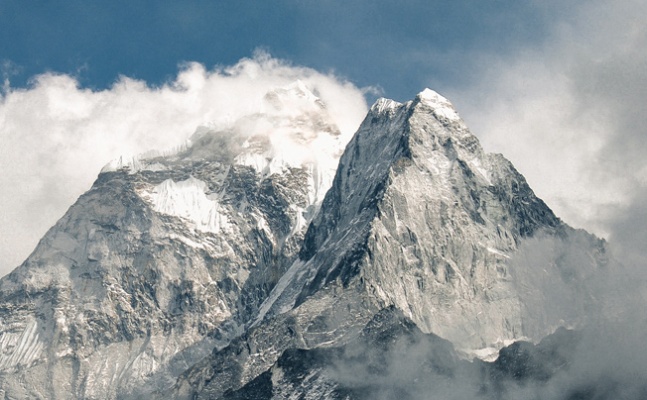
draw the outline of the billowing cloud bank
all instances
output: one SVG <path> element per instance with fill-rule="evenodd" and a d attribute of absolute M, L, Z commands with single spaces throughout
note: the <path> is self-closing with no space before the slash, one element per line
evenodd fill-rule
<path fill-rule="evenodd" d="M 135 155 L 152 150 L 165 150 L 182 144 L 201 125 L 223 127 L 244 115 L 258 111 L 264 94 L 271 89 L 288 85 L 299 78 L 327 104 L 330 115 L 344 133 L 353 133 L 368 110 L 362 91 L 353 85 L 329 74 L 323 74 L 308 68 L 291 65 L 259 52 L 253 58 L 240 60 L 236 65 L 209 70 L 196 62 L 184 65 L 174 80 L 160 87 L 150 87 L 144 82 L 122 76 L 110 89 L 99 91 L 81 88 L 75 78 L 67 75 L 46 74 L 35 77 L 29 89 L 12 89 L 6 81 L 0 99 L 0 188 L 0 276 L 4 275 L 24 260 L 45 232 L 92 183 L 103 165 L 120 155 Z"/>

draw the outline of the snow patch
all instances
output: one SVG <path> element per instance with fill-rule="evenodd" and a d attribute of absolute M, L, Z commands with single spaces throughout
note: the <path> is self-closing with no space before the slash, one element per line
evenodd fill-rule
<path fill-rule="evenodd" d="M 222 206 L 211 196 L 207 196 L 205 192 L 207 188 L 206 183 L 191 176 L 187 180 L 176 182 L 171 179 L 166 180 L 149 191 L 141 193 L 143 198 L 151 203 L 156 212 L 181 218 L 190 222 L 200 231 L 216 233 L 229 228 L 229 223 Z"/>
<path fill-rule="evenodd" d="M 426 88 L 416 96 L 420 99 L 420 101 L 432 108 L 434 114 L 439 117 L 452 121 L 457 121 L 461 119 L 453 106 L 447 99 L 431 89 Z"/>
<path fill-rule="evenodd" d="M 152 160 L 157 158 L 168 157 L 175 155 L 187 149 L 190 144 L 187 140 L 185 144 L 173 147 L 163 151 L 153 150 L 137 155 L 123 155 L 118 158 L 112 160 L 101 169 L 100 173 L 114 172 L 126 169 L 130 174 L 134 174 L 140 171 L 156 171 L 167 170 L 167 167 L 160 163 Z"/>
<path fill-rule="evenodd" d="M 382 113 L 397 109 L 399 107 L 403 105 L 396 101 L 390 99 L 384 98 L 379 98 L 374 104 L 371 108 L 371 111 L 379 113 Z"/>
<path fill-rule="evenodd" d="M 493 254 L 506 258 L 510 258 L 511 257 L 507 255 L 499 250 L 496 249 L 491 247 L 487 247 L 487 251 Z"/>
<path fill-rule="evenodd" d="M 20 366 L 28 366 L 38 358 L 40 357 L 44 347 L 43 343 L 39 339 L 39 335 L 37 331 L 38 324 L 35 319 L 29 318 L 25 323 L 24 328 L 16 326 L 13 330 L 11 326 L 4 327 L 5 331 L 0 334 L 0 370 L 4 370 Z"/>
<path fill-rule="evenodd" d="M 471 166 L 472 170 L 478 172 L 488 185 L 492 186 L 492 184 L 488 170 L 484 167 L 480 157 L 473 157 L 472 159 L 468 161 L 469 165 Z"/>

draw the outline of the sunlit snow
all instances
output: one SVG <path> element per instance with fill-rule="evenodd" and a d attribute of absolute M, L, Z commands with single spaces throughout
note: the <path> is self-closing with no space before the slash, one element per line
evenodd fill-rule
<path fill-rule="evenodd" d="M 221 213 L 220 206 L 215 198 L 209 198 L 205 193 L 206 187 L 206 183 L 191 176 L 190 178 L 184 181 L 175 182 L 171 179 L 166 180 L 152 189 L 150 192 L 146 193 L 148 198 L 154 206 L 155 211 L 165 214 L 183 218 L 193 223 L 198 230 L 209 232 L 218 232 L 228 227 L 228 220 L 226 215 Z"/>

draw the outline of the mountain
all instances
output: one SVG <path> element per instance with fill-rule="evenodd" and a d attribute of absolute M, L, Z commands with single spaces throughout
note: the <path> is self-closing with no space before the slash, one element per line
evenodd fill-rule
<path fill-rule="evenodd" d="M 348 144 L 327 113 L 325 105 L 301 82 L 267 93 L 260 112 L 239 119 L 226 129 L 200 128 L 184 147 L 173 152 L 109 163 L 92 186 L 45 236 L 30 257 L 0 283 L 0 388 L 8 398 L 219 398 L 240 396 L 254 384 L 268 389 L 267 378 L 289 361 L 316 365 L 331 354 L 367 341 L 376 329 L 404 337 L 414 331 L 430 337 L 442 358 L 494 357 L 498 349 L 518 339 L 539 340 L 560 326 L 577 327 L 605 307 L 595 292 L 595 278 L 616 266 L 607 258 L 604 242 L 585 232 L 567 227 L 531 190 L 524 179 L 502 155 L 485 154 L 447 99 L 428 89 L 406 104 L 380 98 Z M 287 397 L 269 386 L 270 396 Z M 337 386 L 326 380 L 320 390 Z"/>

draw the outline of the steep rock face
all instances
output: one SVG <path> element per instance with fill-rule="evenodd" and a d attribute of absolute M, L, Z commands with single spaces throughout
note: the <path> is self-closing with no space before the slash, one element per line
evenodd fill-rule
<path fill-rule="evenodd" d="M 382 100 L 375 105 L 342 156 L 334 184 L 306 235 L 297 268 L 304 271 L 294 278 L 288 273 L 264 306 L 278 311 L 300 304 L 319 290 L 333 284 L 361 287 L 380 307 L 396 305 L 423 330 L 449 338 L 462 349 L 475 349 L 524 336 L 540 338 L 562 321 L 575 322 L 574 316 L 584 315 L 583 303 L 589 300 L 579 281 L 596 274 L 606 263 L 603 242 L 584 232 L 574 230 L 561 222 L 543 202 L 535 196 L 523 177 L 502 156 L 485 154 L 479 144 L 445 99 L 431 91 L 424 91 L 412 102 L 401 104 Z M 573 300 L 559 316 L 540 309 L 556 294 Z M 554 286 L 555 290 L 530 295 L 523 285 Z M 534 253 L 535 266 L 526 269 L 528 253 L 550 250 L 543 258 Z M 537 313 L 530 317 L 523 308 L 532 308 Z M 539 268 L 547 273 L 526 276 Z M 540 319 L 542 324 L 532 324 L 532 318 Z"/>
<path fill-rule="evenodd" d="M 177 375 L 242 332 L 244 326 L 297 255 L 306 228 L 331 183 L 337 161 L 344 143 L 321 102 L 300 83 L 268 93 L 263 112 L 242 118 L 226 131 L 198 130 L 186 147 L 170 155 L 114 162 L 106 166 L 90 191 L 83 195 L 41 241 L 32 255 L 18 268 L 0 282 L 0 388 L 11 398 L 110 398 L 139 395 L 174 384 Z M 318 146 L 323 151 L 311 153 L 312 146 Z M 289 114 L 280 110 L 287 105 Z"/>
<path fill-rule="evenodd" d="M 320 211 L 308 228 L 299 257 L 281 278 L 244 335 L 184 373 L 174 392 L 180 397 L 218 398 L 236 390 L 269 369 L 287 348 L 310 349 L 342 346 L 355 338 L 378 311 L 394 306 L 425 333 L 432 333 L 451 341 L 462 352 L 488 358 L 506 343 L 522 338 L 538 340 L 562 325 L 576 326 L 600 307 L 589 281 L 607 267 L 604 242 L 582 231 L 575 230 L 562 223 L 542 201 L 536 197 L 523 178 L 503 156 L 486 154 L 446 99 L 428 89 L 406 104 L 381 99 L 375 104 L 342 155 L 331 190 L 327 193 Z"/>

